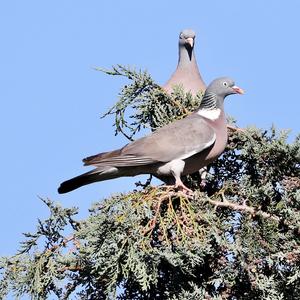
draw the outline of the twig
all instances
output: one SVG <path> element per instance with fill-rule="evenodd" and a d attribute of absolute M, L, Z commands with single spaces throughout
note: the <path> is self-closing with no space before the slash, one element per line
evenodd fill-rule
<path fill-rule="evenodd" d="M 153 218 L 149 221 L 149 227 L 143 231 L 144 236 L 145 235 L 149 233 L 151 234 L 154 229 L 159 215 L 160 209 L 162 202 L 169 198 L 168 196 L 163 196 L 165 197 L 160 197 L 158 201 L 157 206 L 155 210 L 155 214 Z"/>
<path fill-rule="evenodd" d="M 181 109 L 184 115 L 185 116 L 191 113 L 190 111 L 186 109 L 187 108 L 176 100 L 171 98 L 170 97 L 170 101 L 174 104 L 180 109 Z"/>
<path fill-rule="evenodd" d="M 66 266 L 59 269 L 57 270 L 60 272 L 70 271 L 74 272 L 83 270 L 83 268 L 79 266 L 75 265 L 77 266 Z"/>
<path fill-rule="evenodd" d="M 227 125 L 227 128 L 231 130 L 231 131 L 238 132 L 243 132 L 244 134 L 245 131 L 246 130 L 238 127 L 237 127 L 229 125 Z"/>
<path fill-rule="evenodd" d="M 73 243 L 76 249 L 78 249 L 80 248 L 80 244 L 78 240 L 76 240 L 75 236 L 71 236 L 67 238 L 65 238 L 58 244 L 54 245 L 50 248 L 45 251 L 49 253 L 53 253 L 57 250 L 62 247 L 66 247 L 66 246 L 69 242 L 73 241 Z"/>
<path fill-rule="evenodd" d="M 271 219 L 277 222 L 280 222 L 280 218 L 269 213 L 264 212 L 260 210 L 257 210 L 253 207 L 246 205 L 246 201 L 244 201 L 242 205 L 231 202 L 227 200 L 223 193 L 221 193 L 221 196 L 223 201 L 213 200 L 209 198 L 204 199 L 216 207 L 224 207 L 234 209 L 232 210 L 243 211 L 249 213 L 254 216 L 260 216 L 264 218 Z"/>

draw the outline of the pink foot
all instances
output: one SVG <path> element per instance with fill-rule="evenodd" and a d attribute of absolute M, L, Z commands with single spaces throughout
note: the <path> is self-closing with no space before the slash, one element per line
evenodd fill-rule
<path fill-rule="evenodd" d="M 185 194 L 194 194 L 194 192 L 183 184 L 182 182 L 178 182 L 180 183 L 176 183 L 174 187 L 180 191 L 181 191 Z"/>

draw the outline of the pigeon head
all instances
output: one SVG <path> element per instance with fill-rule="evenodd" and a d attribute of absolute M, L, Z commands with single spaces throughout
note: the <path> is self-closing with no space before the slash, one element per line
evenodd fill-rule
<path fill-rule="evenodd" d="M 187 48 L 191 48 L 191 50 L 194 46 L 194 40 L 196 35 L 194 31 L 191 29 L 186 29 L 182 31 L 181 30 L 179 37 L 179 44 Z"/>
<path fill-rule="evenodd" d="M 234 80 L 228 77 L 222 77 L 216 79 L 211 82 L 207 88 L 205 93 L 212 93 L 219 97 L 225 98 L 227 96 L 233 94 L 243 94 L 244 92 L 242 89 L 236 86 Z"/>
<path fill-rule="evenodd" d="M 182 31 L 181 30 L 179 37 L 179 48 L 181 49 L 185 49 L 188 53 L 190 61 L 192 58 L 192 54 L 194 46 L 194 41 L 196 36 L 195 32 L 191 29 L 186 29 Z"/>
<path fill-rule="evenodd" d="M 206 90 L 202 100 L 201 102 L 200 109 L 211 109 L 220 108 L 223 106 L 224 98 L 229 95 L 236 94 L 244 94 L 243 90 L 237 86 L 235 84 L 234 80 L 228 77 L 222 77 L 214 80 L 210 83 Z"/>

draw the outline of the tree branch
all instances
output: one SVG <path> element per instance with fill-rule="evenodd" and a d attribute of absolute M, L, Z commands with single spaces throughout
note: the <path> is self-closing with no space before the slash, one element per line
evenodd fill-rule
<path fill-rule="evenodd" d="M 272 214 L 262 211 L 250 206 L 246 205 L 247 200 L 244 201 L 242 205 L 240 204 L 234 203 L 227 200 L 223 193 L 221 193 L 222 201 L 214 200 L 213 200 L 209 198 L 205 199 L 208 202 L 217 207 L 223 207 L 230 208 L 234 210 L 245 212 L 249 213 L 254 216 L 260 216 L 267 219 L 271 219 L 277 222 L 281 221 L 280 220 L 280 217 L 272 215 Z"/>

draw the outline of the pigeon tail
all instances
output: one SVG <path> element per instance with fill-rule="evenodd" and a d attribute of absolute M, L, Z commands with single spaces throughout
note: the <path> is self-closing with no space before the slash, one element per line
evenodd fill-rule
<path fill-rule="evenodd" d="M 60 194 L 67 193 L 88 184 L 95 182 L 113 179 L 120 176 L 120 175 L 117 168 L 113 167 L 106 167 L 106 168 L 102 170 L 99 168 L 93 170 L 73 178 L 62 183 L 58 189 L 58 193 Z"/>
<path fill-rule="evenodd" d="M 84 174 L 83 174 L 66 181 L 62 183 L 58 189 L 58 193 L 60 194 L 67 193 L 87 184 L 97 181 L 96 178 L 98 178 L 98 174 L 89 174 L 89 172 Z"/>
<path fill-rule="evenodd" d="M 98 154 L 87 157 L 82 160 L 84 164 L 84 166 L 93 165 L 94 163 L 98 164 L 101 159 L 105 159 L 117 157 L 121 155 L 121 152 L 124 147 L 123 148 L 107 152 L 103 152 Z"/>

